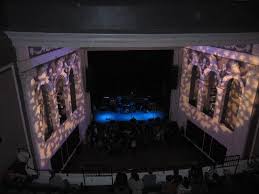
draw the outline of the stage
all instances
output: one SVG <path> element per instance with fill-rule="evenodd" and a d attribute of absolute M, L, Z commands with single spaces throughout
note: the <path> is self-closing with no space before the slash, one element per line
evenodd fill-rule
<path fill-rule="evenodd" d="M 95 114 L 95 121 L 101 123 L 103 123 L 111 121 L 130 121 L 131 119 L 135 119 L 138 121 L 146 121 L 150 119 L 154 119 L 158 118 L 162 119 L 165 118 L 165 113 L 160 111 L 150 111 L 148 112 L 140 111 L 125 113 L 109 111 L 97 111 Z"/>
<path fill-rule="evenodd" d="M 172 140 L 170 145 L 163 144 L 157 145 L 153 145 L 146 147 L 138 147 L 136 154 L 130 153 L 131 152 L 113 154 L 102 152 L 104 151 L 99 151 L 95 148 L 91 148 L 86 145 L 82 145 L 78 151 L 73 157 L 68 164 L 64 171 L 68 173 L 81 173 L 83 168 L 89 172 L 93 172 L 95 168 L 101 169 L 100 172 L 104 172 L 110 169 L 114 172 L 118 172 L 123 170 L 136 169 L 139 171 L 146 171 L 150 168 L 157 170 L 173 169 L 174 167 L 181 168 L 190 168 L 194 163 L 196 164 L 199 162 L 204 165 L 210 165 L 213 163 L 207 157 L 182 136 L 175 136 Z"/>

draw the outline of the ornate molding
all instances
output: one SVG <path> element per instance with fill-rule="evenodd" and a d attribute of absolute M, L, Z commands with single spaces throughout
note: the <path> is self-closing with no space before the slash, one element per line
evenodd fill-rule
<path fill-rule="evenodd" d="M 245 53 L 252 54 L 253 48 L 253 44 L 246 44 L 242 45 L 232 45 L 222 46 L 218 46 L 218 48 L 221 48 L 229 50 L 234 51 Z"/>
<path fill-rule="evenodd" d="M 52 33 L 30 32 L 17 32 L 7 31 L 5 32 L 12 41 L 15 47 L 26 46 L 30 46 L 35 47 L 39 46 L 48 47 L 86 47 L 90 49 L 104 49 L 124 48 L 131 49 L 144 48 L 165 49 L 175 47 L 180 47 L 196 45 L 213 45 L 218 46 L 223 45 L 229 45 L 252 44 L 259 43 L 259 32 L 237 33 L 224 33 L 194 34 L 98 34 L 76 33 Z"/>
<path fill-rule="evenodd" d="M 30 58 L 44 54 L 52 51 L 57 49 L 59 48 L 55 48 L 41 47 L 28 47 L 29 54 Z"/>
<path fill-rule="evenodd" d="M 16 62 L 18 63 L 18 68 L 20 72 L 24 72 L 29 70 L 40 65 L 47 63 L 53 60 L 55 60 L 61 57 L 71 53 L 77 50 L 79 48 L 59 48 L 61 49 L 56 49 L 50 52 L 42 54 L 43 55 L 36 56 L 27 60 L 20 61 Z"/>
<path fill-rule="evenodd" d="M 259 57 L 249 54 L 235 51 L 231 51 L 226 49 L 218 48 L 210 46 L 193 46 L 189 47 L 186 47 L 196 51 L 208 54 L 213 55 L 220 57 L 226 58 L 238 61 L 240 61 L 251 64 L 255 65 L 259 65 Z"/>
<path fill-rule="evenodd" d="M 209 72 L 213 71 L 215 72 L 217 76 L 217 80 L 219 81 L 218 86 L 223 86 L 229 79 L 230 78 L 234 78 L 240 81 L 241 85 L 245 87 L 247 74 L 250 70 L 250 64 L 240 61 L 224 57 L 218 56 L 217 53 L 211 53 L 210 55 L 199 50 L 200 51 L 194 50 L 191 49 L 194 47 L 188 47 L 190 48 L 186 50 L 187 54 L 186 56 L 188 61 L 187 65 L 192 66 L 196 65 L 199 69 L 200 73 L 200 79 L 202 80 L 206 80 L 206 78 Z"/>

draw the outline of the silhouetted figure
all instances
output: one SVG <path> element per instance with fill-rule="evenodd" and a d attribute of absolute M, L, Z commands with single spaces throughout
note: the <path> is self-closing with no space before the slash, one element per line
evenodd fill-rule
<path fill-rule="evenodd" d="M 200 165 L 193 165 L 191 168 L 190 172 L 189 170 L 189 177 L 191 181 L 191 185 L 192 191 L 193 194 L 198 193 L 200 193 L 202 189 L 203 174 L 202 169 Z"/>
<path fill-rule="evenodd" d="M 173 178 L 174 182 L 178 183 L 182 177 L 179 175 L 179 170 L 180 169 L 176 168 L 172 171 L 174 172 Z"/>
<path fill-rule="evenodd" d="M 50 176 L 49 180 L 49 184 L 54 187 L 61 188 L 59 189 L 64 189 L 69 188 L 69 184 L 67 180 L 63 180 L 61 176 L 57 175 L 54 171 L 50 171 L 51 176 Z"/>
<path fill-rule="evenodd" d="M 144 177 L 142 178 L 144 185 L 145 188 L 151 188 L 155 186 L 156 184 L 156 175 L 153 174 L 152 171 L 149 171 L 148 174 L 144 175 Z"/>
<path fill-rule="evenodd" d="M 166 182 L 162 187 L 162 193 L 165 194 L 176 194 L 177 192 L 177 183 L 173 180 L 173 176 L 171 175 L 167 175 L 166 178 Z"/>
<path fill-rule="evenodd" d="M 179 182 L 177 188 L 177 194 L 190 194 L 191 192 L 191 188 L 189 179 L 186 177 L 185 176 L 183 180 L 181 176 L 180 177 Z"/>
<path fill-rule="evenodd" d="M 117 194 L 129 194 L 129 190 L 128 185 L 127 175 L 124 173 L 119 172 L 116 176 L 115 182 L 113 186 L 114 186 L 114 192 Z"/>
<path fill-rule="evenodd" d="M 135 172 L 132 172 L 131 177 L 128 182 L 129 186 L 130 190 L 131 188 L 132 194 L 142 194 L 142 191 L 144 187 L 144 185 L 142 181 L 142 180 L 139 179 L 139 175 Z"/>

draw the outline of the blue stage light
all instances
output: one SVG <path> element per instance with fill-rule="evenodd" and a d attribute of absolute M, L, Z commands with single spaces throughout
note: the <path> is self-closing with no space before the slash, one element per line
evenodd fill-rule
<path fill-rule="evenodd" d="M 158 117 L 162 119 L 165 117 L 165 113 L 160 111 L 142 112 L 139 111 L 131 113 L 123 113 L 107 111 L 99 111 L 95 113 L 95 120 L 98 122 L 103 123 L 108 122 L 112 120 L 117 121 L 129 121 L 134 118 L 139 121 L 146 121 L 146 120 L 158 118 Z"/>

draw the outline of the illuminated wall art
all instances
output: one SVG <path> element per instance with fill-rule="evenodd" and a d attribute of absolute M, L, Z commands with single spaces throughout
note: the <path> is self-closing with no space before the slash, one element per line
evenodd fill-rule
<path fill-rule="evenodd" d="M 86 114 L 86 105 L 82 80 L 80 50 L 78 50 L 57 59 L 51 60 L 47 63 L 40 65 L 21 74 L 23 87 L 27 104 L 27 109 L 31 129 L 32 139 L 35 149 L 35 154 L 39 170 L 40 169 L 50 169 L 50 159 L 71 133 L 79 124 L 85 120 Z"/>
<path fill-rule="evenodd" d="M 179 105 L 186 118 L 197 125 L 222 144 L 228 149 L 227 154 L 243 154 L 249 127 L 251 113 L 253 106 L 259 78 L 258 63 L 259 58 L 254 56 L 237 52 L 206 46 L 198 46 L 196 47 L 187 47 L 183 49 L 183 60 L 181 81 Z"/>

